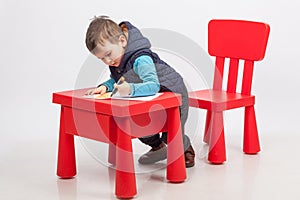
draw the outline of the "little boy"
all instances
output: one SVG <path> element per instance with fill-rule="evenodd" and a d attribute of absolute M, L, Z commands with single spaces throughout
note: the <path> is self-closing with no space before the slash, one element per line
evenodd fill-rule
<path fill-rule="evenodd" d="M 182 100 L 182 104 L 180 107 L 180 116 L 182 128 L 183 141 L 185 156 L 185 161 L 186 167 L 193 167 L 195 154 L 190 142 L 188 136 L 184 134 L 184 126 L 187 119 L 189 106 L 187 90 L 182 78 L 177 72 L 166 63 L 160 59 L 158 55 L 150 50 L 151 45 L 148 39 L 144 37 L 138 29 L 128 22 L 122 22 L 118 25 L 107 17 L 102 16 L 100 17 L 95 17 L 89 26 L 86 35 L 86 46 L 91 53 L 108 65 L 111 73 L 110 79 L 102 83 L 96 88 L 87 91 L 87 94 L 102 94 L 112 91 L 114 87 L 117 88 L 120 95 L 141 96 L 153 95 L 159 92 L 173 92 L 181 94 Z M 167 141 L 167 132 L 160 134 L 158 133 L 148 137 L 138 138 L 144 143 L 152 147 L 152 149 L 143 155 L 138 160 L 140 164 L 151 164 L 166 159 L 167 155 L 166 145 Z M 126 80 L 120 85 L 115 83 L 123 76 Z"/>

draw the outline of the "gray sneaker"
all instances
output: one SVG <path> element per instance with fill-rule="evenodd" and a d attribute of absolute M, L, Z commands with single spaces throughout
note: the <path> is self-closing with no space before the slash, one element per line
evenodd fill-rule
<path fill-rule="evenodd" d="M 152 164 L 159 161 L 164 160 L 167 158 L 167 147 L 165 143 L 163 142 L 157 147 L 153 148 L 149 151 L 141 156 L 138 160 L 139 163 L 142 164 Z"/>

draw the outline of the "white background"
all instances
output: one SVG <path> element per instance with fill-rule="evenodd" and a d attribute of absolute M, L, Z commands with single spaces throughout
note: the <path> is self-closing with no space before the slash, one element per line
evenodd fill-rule
<path fill-rule="evenodd" d="M 256 103 L 257 119 L 260 133 L 265 135 L 278 133 L 287 135 L 299 133 L 299 91 L 300 81 L 299 74 L 300 32 L 300 18 L 298 1 L 294 0 L 287 1 L 279 0 L 231 0 L 187 1 L 155 0 L 147 1 L 129 0 L 125 1 L 107 0 L 64 1 L 58 0 L 47 1 L 39 0 L 18 1 L 14 0 L 1 0 L 0 7 L 0 67 L 0 90 L 1 94 L 0 115 L 1 131 L 0 156 L 4 158 L 8 156 L 13 148 L 21 142 L 31 144 L 37 141 L 46 141 L 57 137 L 59 122 L 59 106 L 52 104 L 52 92 L 74 89 L 75 82 L 82 65 L 89 55 L 85 45 L 85 33 L 91 18 L 95 15 L 108 15 L 117 22 L 128 20 L 140 28 L 155 28 L 168 29 L 183 34 L 191 39 L 207 50 L 207 24 L 210 19 L 217 18 L 242 19 L 266 22 L 270 25 L 271 29 L 266 55 L 264 60 L 256 64 L 252 92 L 257 96 Z M 242 127 L 242 112 L 226 115 L 226 122 L 234 121 L 234 126 L 228 124 L 228 129 L 235 130 L 235 126 Z"/>
<path fill-rule="evenodd" d="M 257 97 L 257 115 L 259 128 L 266 132 L 281 132 L 285 134 L 294 134 L 298 132 L 299 115 L 300 109 L 298 105 L 299 100 L 298 89 L 300 84 L 298 65 L 300 46 L 300 30 L 299 26 L 300 16 L 296 0 L 288 1 L 255 0 L 247 1 L 230 0 L 226 1 L 184 1 L 180 2 L 155 0 L 142 2 L 137 0 L 129 1 L 39 1 L 35 0 L 23 1 L 12 0 L 8 1 L 2 0 L 0 6 L 1 35 L 0 40 L 1 69 L 0 73 L 1 109 L 1 142 L 12 141 L 16 142 L 22 139 L 31 140 L 37 137 L 54 137 L 57 131 L 59 106 L 51 104 L 52 93 L 74 88 L 75 82 L 80 69 L 89 54 L 85 46 L 85 33 L 91 18 L 95 15 L 108 15 L 117 22 L 128 20 L 140 28 L 155 28 L 168 29 L 183 34 L 196 42 L 206 50 L 207 46 L 207 22 L 213 18 L 226 18 L 262 21 L 270 24 L 271 30 L 266 55 L 263 61 L 256 64 L 254 73 L 253 92 Z M 236 117 L 241 117 L 237 113 Z"/>

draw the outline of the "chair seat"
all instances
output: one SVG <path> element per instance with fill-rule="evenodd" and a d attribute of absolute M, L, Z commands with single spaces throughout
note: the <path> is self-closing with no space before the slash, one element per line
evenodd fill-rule
<path fill-rule="evenodd" d="M 250 96 L 246 95 L 243 95 L 239 93 L 230 93 L 225 91 L 215 90 L 207 89 L 209 90 L 201 90 L 189 92 L 189 105 L 192 107 L 200 108 L 212 111 L 217 111 L 215 112 L 221 111 L 242 107 L 253 105 L 254 105 L 255 101 L 255 96 L 251 95 Z"/>

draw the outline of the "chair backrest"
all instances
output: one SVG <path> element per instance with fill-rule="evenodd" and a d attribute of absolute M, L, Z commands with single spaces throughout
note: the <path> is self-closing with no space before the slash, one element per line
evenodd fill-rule
<path fill-rule="evenodd" d="M 213 89 L 217 90 L 221 90 L 222 88 L 224 65 L 225 58 L 230 58 L 227 88 L 227 92 L 236 92 L 238 70 L 239 60 L 244 60 L 244 67 L 242 87 L 241 93 L 244 94 L 250 95 L 252 82 L 253 69 L 254 61 L 263 60 L 265 53 L 270 30 L 269 25 L 265 23 L 239 20 L 211 20 L 208 25 L 208 51 L 211 56 L 215 56 L 216 58 L 214 81 Z"/>

